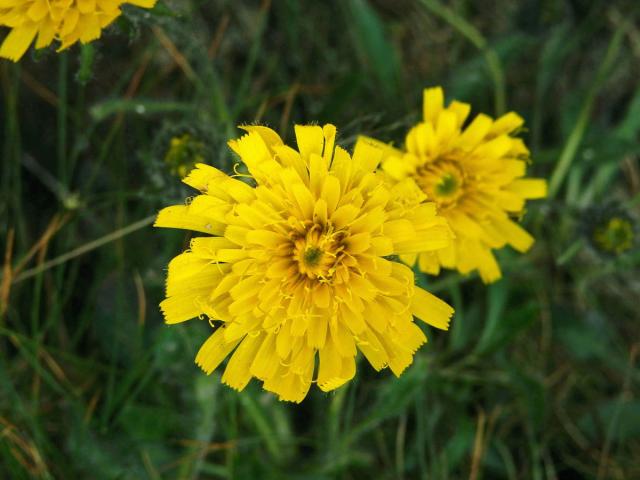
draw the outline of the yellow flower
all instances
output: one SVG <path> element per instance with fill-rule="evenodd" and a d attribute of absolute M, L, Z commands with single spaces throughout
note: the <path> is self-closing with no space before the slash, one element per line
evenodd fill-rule
<path fill-rule="evenodd" d="M 129 4 L 151 9 L 157 0 L 0 0 L 0 25 L 12 28 L 0 48 L 0 56 L 15 61 L 21 58 L 37 36 L 35 49 L 45 48 L 55 40 L 61 41 L 60 51 L 77 42 L 88 43 L 100 37 L 101 31 L 121 15 L 120 5 Z"/>
<path fill-rule="evenodd" d="M 463 127 L 470 110 L 470 105 L 455 101 L 445 108 L 443 90 L 438 87 L 424 90 L 424 120 L 411 129 L 407 135 L 404 150 L 400 150 L 363 136 L 358 142 L 378 145 L 385 151 L 381 166 L 393 183 L 412 179 L 438 207 L 438 213 L 447 219 L 456 237 L 448 248 L 435 252 L 422 252 L 418 255 L 405 255 L 400 257 L 411 266 L 417 263 L 422 272 L 438 275 L 441 267 L 456 269 L 464 274 L 477 270 L 485 283 L 493 282 L 502 276 L 492 251 L 508 244 L 520 252 L 526 252 L 535 240 L 511 218 L 522 214 L 526 199 L 543 198 L 546 194 L 546 182 L 542 179 L 524 178 L 529 152 L 522 140 L 512 135 L 523 125 L 523 119 L 512 111 L 495 120 L 484 114 L 477 115 L 467 126 Z"/>
<path fill-rule="evenodd" d="M 165 162 L 169 167 L 171 174 L 183 178 L 196 164 L 204 161 L 204 157 L 203 152 L 205 148 L 204 143 L 195 138 L 190 133 L 185 133 L 180 136 L 176 136 L 171 139 L 168 151 L 165 156 Z"/>
<path fill-rule="evenodd" d="M 607 220 L 596 226 L 593 230 L 592 242 L 596 245 L 599 250 L 606 253 L 619 255 L 628 251 L 633 247 L 634 239 L 634 230 L 633 223 L 627 218 L 616 216 Z"/>
<path fill-rule="evenodd" d="M 160 305 L 167 323 L 174 324 L 198 317 L 221 321 L 197 354 L 196 362 L 208 375 L 233 352 L 222 377 L 223 383 L 241 391 L 254 376 L 262 381 L 264 389 L 276 393 L 281 400 L 301 402 L 314 380 L 323 391 L 331 391 L 355 376 L 357 350 L 361 351 L 377 371 L 388 366 L 398 376 L 412 362 L 415 351 L 427 340 L 412 315 L 439 329 L 447 329 L 453 310 L 446 303 L 415 285 L 412 270 L 386 256 L 439 249 L 449 245 L 451 233 L 444 219 L 436 215 L 434 203 L 423 203 L 425 196 L 408 181 L 390 187 L 376 171 L 382 151 L 364 144 L 356 149 L 352 158 L 344 149 L 334 146 L 336 130 L 334 126 L 295 126 L 298 150 L 288 147 L 273 130 L 258 126 L 242 127 L 249 133 L 228 143 L 248 168 L 250 184 L 200 163 L 183 181 L 201 192 L 187 206 L 171 206 L 160 211 L 155 226 L 189 229 L 211 235 L 192 239 L 189 250 L 173 259 L 168 266 L 167 297 Z"/>

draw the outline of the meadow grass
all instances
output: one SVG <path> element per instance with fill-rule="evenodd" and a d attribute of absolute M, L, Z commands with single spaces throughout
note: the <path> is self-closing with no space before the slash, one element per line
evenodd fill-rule
<path fill-rule="evenodd" d="M 604 254 L 592 245 L 591 226 L 598 216 L 622 208 L 637 225 L 640 201 L 640 11 L 636 1 L 456 2 L 445 4 L 435 0 L 300 2 L 292 0 L 252 2 L 178 0 L 162 3 L 151 13 L 132 9 L 97 42 L 56 55 L 53 50 L 31 54 L 19 64 L 0 62 L 2 150 L 0 206 L 0 241 L 3 269 L 0 284 L 0 478 L 192 479 L 199 478 L 256 479 L 640 479 L 639 264 L 638 244 L 623 255 Z M 190 195 L 165 160 L 173 138 L 185 135 L 194 143 L 175 162 L 198 159 L 230 171 L 235 160 L 225 142 L 240 135 L 236 125 L 256 122 L 270 126 L 291 142 L 294 123 L 336 123 L 341 145 L 351 148 L 359 132 L 402 145 L 404 133 L 420 113 L 422 88 L 444 84 L 448 96 L 472 103 L 475 113 L 499 114 L 514 109 L 526 118 L 525 140 L 532 149 L 531 175 L 550 179 L 549 199 L 530 202 L 523 222 L 538 240 L 530 253 L 499 252 L 505 278 L 487 288 L 475 275 L 418 276 L 419 283 L 452 303 L 457 310 L 449 332 L 432 331 L 411 367 L 397 380 L 390 372 L 377 373 L 360 361 L 356 379 L 329 395 L 313 388 L 302 405 L 281 403 L 254 382 L 241 394 L 221 385 L 218 371 L 207 378 L 192 362 L 210 328 L 206 321 L 166 327 L 159 311 L 168 261 L 188 245 L 189 235 L 150 227 L 155 212 Z"/>

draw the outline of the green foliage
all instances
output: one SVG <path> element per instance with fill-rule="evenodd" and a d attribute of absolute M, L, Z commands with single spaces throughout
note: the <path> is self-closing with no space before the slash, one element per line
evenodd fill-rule
<path fill-rule="evenodd" d="M 603 255 L 590 245 L 584 229 L 600 206 L 615 203 L 638 233 L 640 125 L 640 10 L 636 1 L 592 2 L 468 2 L 357 0 L 328 2 L 161 1 L 152 12 L 131 8 L 98 42 L 63 53 L 43 52 L 16 65 L 1 62 L 0 256 L 4 267 L 0 284 L 0 478 L 210 479 L 459 479 L 640 479 L 640 419 L 638 357 L 639 244 L 622 255 Z M 458 310 L 449 332 L 433 331 L 411 367 L 397 380 L 390 372 L 376 373 L 361 359 L 356 380 L 328 395 L 315 388 L 301 405 L 282 404 L 253 384 L 240 394 L 220 384 L 220 372 L 205 377 L 192 362 L 210 328 L 205 320 L 165 327 L 159 309 L 167 261 L 188 245 L 188 234 L 151 229 L 150 219 L 161 207 L 189 196 L 170 169 L 202 158 L 231 173 L 234 161 L 225 141 L 240 134 L 235 125 L 257 122 L 271 126 L 290 139 L 294 122 L 334 122 L 341 132 L 339 141 L 349 148 L 359 132 L 402 145 L 405 129 L 418 116 L 423 87 L 444 84 L 448 96 L 471 102 L 475 112 L 518 111 L 526 118 L 524 139 L 533 149 L 532 175 L 553 178 L 553 199 L 530 203 L 524 221 L 538 242 L 527 256 L 501 251 L 504 279 L 488 288 L 475 276 L 417 277 L 420 284 L 446 298 Z M 177 161 L 165 162 L 173 138 L 193 140 Z"/>

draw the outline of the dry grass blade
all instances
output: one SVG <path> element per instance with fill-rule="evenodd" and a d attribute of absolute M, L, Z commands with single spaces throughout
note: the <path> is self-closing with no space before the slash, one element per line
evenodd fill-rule
<path fill-rule="evenodd" d="M 486 416 L 483 410 L 480 410 L 478 414 L 477 425 L 474 441 L 471 459 L 471 466 L 469 478 L 471 480 L 476 480 L 479 478 L 481 462 L 484 454 L 485 434 Z"/>
<path fill-rule="evenodd" d="M 3 319 L 8 307 L 9 298 L 12 280 L 12 268 L 11 264 L 13 251 L 14 237 L 14 230 L 10 229 L 8 234 L 6 243 L 4 260 L 2 281 L 0 283 L 0 321 Z"/>
<path fill-rule="evenodd" d="M 100 247 L 123 237 L 152 224 L 157 215 L 154 214 L 130 225 L 117 230 L 111 233 L 77 248 L 60 256 L 48 261 L 37 267 L 28 270 L 13 278 L 11 283 L 15 284 L 37 275 L 49 269 L 62 264 L 66 262 Z M 3 275 L 3 282 L 5 277 Z"/>
<path fill-rule="evenodd" d="M 72 216 L 68 213 L 61 216 L 57 214 L 53 217 L 49 224 L 40 238 L 31 248 L 27 253 L 16 265 L 13 270 L 14 274 L 15 275 L 19 274 L 34 256 L 40 252 L 46 251 L 48 244 L 56 233 L 61 230 L 61 229 Z"/>
<path fill-rule="evenodd" d="M 153 27 L 154 34 L 163 47 L 165 48 L 171 57 L 189 80 L 195 81 L 198 77 L 185 56 L 181 53 L 173 42 L 163 30 L 159 27 Z"/>
<path fill-rule="evenodd" d="M 39 450 L 33 442 L 23 436 L 20 428 L 19 428 L 4 417 L 0 417 L 0 442 L 8 446 L 15 460 L 18 461 L 33 478 L 40 478 L 48 473 L 48 469 L 44 460 Z"/>

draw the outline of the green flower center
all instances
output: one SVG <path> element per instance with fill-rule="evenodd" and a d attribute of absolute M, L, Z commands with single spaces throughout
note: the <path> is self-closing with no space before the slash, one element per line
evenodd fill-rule
<path fill-rule="evenodd" d="M 336 266 L 342 258 L 345 247 L 344 242 L 348 232 L 341 230 L 337 231 L 330 225 L 311 224 L 307 225 L 303 229 L 292 233 L 292 251 L 293 259 L 296 263 L 300 274 L 310 279 L 316 279 L 329 282 L 334 274 Z"/>
<path fill-rule="evenodd" d="M 449 196 L 455 193 L 458 187 L 458 180 L 453 174 L 449 173 L 445 173 L 435 187 L 435 190 L 438 196 Z"/>
<path fill-rule="evenodd" d="M 303 256 L 304 262 L 307 266 L 314 267 L 318 265 L 323 254 L 323 252 L 320 248 L 313 246 L 307 247 L 305 251 Z"/>
<path fill-rule="evenodd" d="M 436 202 L 440 208 L 444 208 L 454 206 L 459 200 L 464 193 L 464 174 L 457 161 L 448 159 L 442 159 L 427 163 L 416 170 L 415 179 L 418 184 L 426 194 L 429 200 Z"/>

